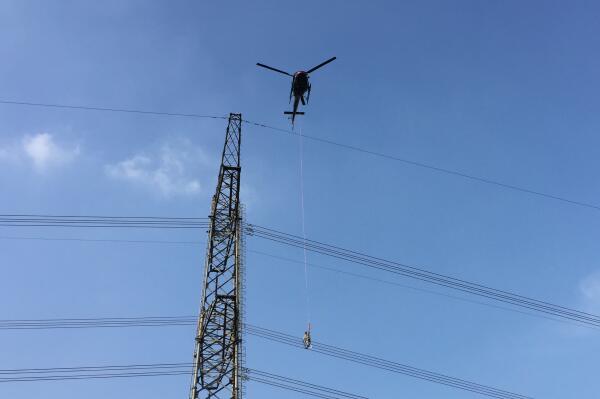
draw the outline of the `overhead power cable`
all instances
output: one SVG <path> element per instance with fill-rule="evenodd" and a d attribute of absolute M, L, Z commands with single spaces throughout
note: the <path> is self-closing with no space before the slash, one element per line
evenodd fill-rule
<path fill-rule="evenodd" d="M 44 237 L 38 236 L 34 237 L 30 236 L 27 237 L 23 236 L 0 236 L 0 240 L 22 240 L 45 241 L 62 241 L 85 242 L 112 243 L 146 244 L 170 244 L 193 245 L 200 245 L 205 244 L 201 241 L 194 241 L 156 240 L 142 240 L 120 239 L 97 239 L 73 237 Z"/>
<path fill-rule="evenodd" d="M 425 169 L 444 174 L 462 178 L 481 183 L 528 194 L 552 200 L 559 201 L 566 204 L 598 210 L 600 210 L 600 205 L 559 196 L 528 188 L 510 184 L 483 177 L 478 176 L 455 170 L 408 159 L 397 156 L 363 148 L 315 136 L 307 135 L 302 136 L 309 140 L 334 146 L 348 150 L 362 153 L 420 168 Z M 290 135 L 299 135 L 296 132 L 259 123 L 244 121 L 250 124 Z"/>
<path fill-rule="evenodd" d="M 411 290 L 464 302 L 470 303 L 529 316 L 567 324 L 596 330 L 600 330 L 600 328 L 578 323 L 573 321 L 548 316 L 548 315 L 526 311 L 511 307 L 499 305 L 491 302 L 476 300 L 465 297 L 434 290 L 401 283 L 392 279 L 387 279 L 375 277 L 336 268 L 313 263 L 308 263 L 309 267 L 361 279 Z M 246 249 L 247 252 L 287 262 L 302 265 L 302 261 L 268 253 L 261 251 Z M 0 240 L 4 238 L 0 236 Z"/>
<path fill-rule="evenodd" d="M 595 327 L 600 327 L 600 316 L 543 301 L 476 283 L 430 271 L 421 268 L 384 259 L 317 241 L 308 239 L 305 241 L 302 237 L 255 225 L 247 224 L 247 233 L 254 236 L 301 249 L 305 246 L 309 250 L 327 256 L 358 264 L 379 270 L 474 295 L 543 313 Z"/>
<path fill-rule="evenodd" d="M 32 368 L 10 369 L 0 369 L 0 376 L 19 376 L 27 375 L 22 377 L 14 377 L 17 378 L 36 378 L 27 376 L 28 375 L 41 375 L 51 373 L 68 375 L 71 374 L 84 372 L 89 373 L 94 373 L 112 371 L 110 372 L 129 371 L 153 371 L 179 370 L 183 368 L 187 371 L 191 366 L 191 364 L 178 362 L 180 363 L 165 363 L 143 364 L 114 365 L 102 366 L 84 366 L 70 367 Z"/>
<path fill-rule="evenodd" d="M 33 382 L 102 379 L 169 376 L 180 375 L 190 375 L 192 371 L 192 363 L 165 363 L 98 366 L 63 367 L 16 369 L 0 369 L 0 383 Z M 367 399 L 366 397 L 319 385 L 255 369 L 245 368 L 243 372 L 243 378 L 256 382 L 279 388 L 301 393 L 325 399 Z"/>
<path fill-rule="evenodd" d="M 312 351 L 317 353 L 383 370 L 392 372 L 459 389 L 468 391 L 495 398 L 508 399 L 524 399 L 529 397 L 481 384 L 461 379 L 392 361 L 318 342 L 312 342 Z M 192 316 L 173 316 L 171 317 L 139 317 L 123 318 L 45 319 L 13 320 L 0 320 L 0 330 L 20 330 L 90 328 L 154 327 L 165 326 L 192 326 L 196 324 L 196 318 Z M 244 331 L 250 335 L 301 349 L 305 348 L 303 341 L 298 337 L 278 331 L 249 324 L 244 324 Z"/>
<path fill-rule="evenodd" d="M 112 328 L 135 327 L 185 326 L 197 325 L 197 318 L 193 316 L 160 316 L 156 317 L 117 317 L 95 318 L 68 318 L 9 320 L 0 320 L 0 330 L 32 330 L 63 329 L 92 328 Z"/>
<path fill-rule="evenodd" d="M 391 279 L 387 279 L 379 278 L 312 263 L 308 263 L 308 267 L 327 271 L 352 277 L 384 284 L 400 287 L 411 290 L 461 301 L 520 314 L 530 317 L 534 317 L 596 330 L 600 329 L 591 325 L 583 324 L 573 321 L 554 317 L 541 313 L 536 313 L 506 306 L 503 306 L 488 302 L 475 300 L 464 297 L 400 283 Z M 191 240 L 187 241 L 177 240 L 142 240 L 120 239 L 96 239 L 72 237 L 10 236 L 0 236 L 0 240 L 22 240 L 53 241 L 107 243 L 134 244 L 153 244 L 205 246 L 205 242 Z M 268 253 L 261 251 L 246 249 L 247 252 L 260 255 L 292 263 L 303 264 L 301 261 Z"/>
<path fill-rule="evenodd" d="M 222 119 L 227 120 L 228 116 L 211 115 L 207 115 L 192 113 L 183 113 L 173 112 L 155 111 L 132 109 L 113 107 L 100 107 L 76 105 L 58 104 L 48 103 L 28 102 L 20 101 L 0 100 L 0 104 L 25 106 L 49 108 L 78 110 L 123 113 L 139 114 L 160 116 L 179 117 L 209 119 Z"/>
<path fill-rule="evenodd" d="M 85 216 L 63 215 L 37 215 L 15 214 L 5 214 L 0 216 L 0 227 L 80 227 L 91 228 L 95 227 L 126 228 L 178 229 L 197 228 L 207 228 L 209 225 L 209 218 L 175 217 L 132 217 L 110 216 Z"/>
<path fill-rule="evenodd" d="M 408 159 L 394 155 L 359 147 L 315 136 L 304 135 L 304 138 L 317 142 L 369 155 L 444 174 L 462 178 L 481 183 L 557 201 L 567 204 L 596 210 L 600 210 L 600 205 L 568 198 L 516 185 L 505 183 L 492 179 L 478 176 L 455 170 Z M 208 115 L 192 113 L 186 113 L 154 111 L 113 107 L 100 107 L 65 104 L 0 100 L 0 104 L 49 108 L 124 113 L 141 114 L 172 117 L 180 117 L 204 119 L 227 119 L 227 116 L 215 115 Z M 299 135 L 294 131 L 247 120 L 242 120 L 247 124 L 291 135 Z"/>
<path fill-rule="evenodd" d="M 367 399 L 366 397 L 314 384 L 299 380 L 293 379 L 275 374 L 257 370 L 246 368 L 244 370 L 245 377 L 257 382 L 262 382 L 283 388 L 296 390 L 298 392 L 330 399 L 340 398 L 357 399 Z"/>
<path fill-rule="evenodd" d="M 514 293 L 458 278 L 430 271 L 422 268 L 380 258 L 318 241 L 312 240 L 253 224 L 246 223 L 245 232 L 252 236 L 309 251 L 386 272 L 469 294 L 485 298 L 559 318 L 579 323 L 596 328 L 600 327 L 600 316 Z M 29 215 L 0 215 L 0 226 L 16 227 L 113 227 L 167 229 L 184 229 L 207 228 L 209 221 L 204 218 L 141 217 L 77 216 Z"/>
<path fill-rule="evenodd" d="M 334 346 L 312 341 L 311 351 L 332 357 L 353 362 L 388 371 L 467 391 L 480 394 L 486 396 L 501 399 L 531 399 L 531 397 L 452 377 L 442 374 L 375 357 Z M 304 349 L 304 344 L 301 339 L 292 335 L 268 329 L 250 325 L 246 325 L 245 327 L 248 334 L 297 348 Z"/>

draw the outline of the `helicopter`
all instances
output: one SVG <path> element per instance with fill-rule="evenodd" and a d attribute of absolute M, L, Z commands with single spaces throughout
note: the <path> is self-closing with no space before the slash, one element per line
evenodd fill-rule
<path fill-rule="evenodd" d="M 290 92 L 290 103 L 293 95 L 294 99 L 293 110 L 284 112 L 285 115 L 291 115 L 292 127 L 294 123 L 296 115 L 304 115 L 304 112 L 298 111 L 298 107 L 300 102 L 304 105 L 308 104 L 311 88 L 309 81 L 309 74 L 335 60 L 337 57 L 333 57 L 312 68 L 307 71 L 298 71 L 292 74 L 276 68 L 271 67 L 261 63 L 255 65 L 292 77 L 292 80 Z M 304 96 L 305 92 L 307 95 L 305 100 Z"/>

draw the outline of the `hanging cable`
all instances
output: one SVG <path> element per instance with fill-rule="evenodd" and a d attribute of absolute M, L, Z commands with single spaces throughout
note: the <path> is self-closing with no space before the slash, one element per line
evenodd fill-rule
<path fill-rule="evenodd" d="M 304 156 L 303 142 L 302 127 L 299 130 L 299 143 L 300 175 L 300 197 L 301 207 L 302 235 L 304 244 L 303 247 L 304 274 L 305 284 L 306 306 L 307 316 L 307 329 L 305 332 L 303 340 L 306 349 L 311 348 L 311 325 L 310 302 L 309 280 L 308 271 L 308 265 L 306 243 L 305 213 L 304 194 L 304 164 L 303 160 Z"/>

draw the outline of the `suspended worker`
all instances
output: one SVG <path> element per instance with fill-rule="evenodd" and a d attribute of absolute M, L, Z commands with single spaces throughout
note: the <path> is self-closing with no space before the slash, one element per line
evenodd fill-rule
<path fill-rule="evenodd" d="M 310 328 L 309 326 L 309 330 L 305 331 L 303 339 L 303 342 L 306 350 L 311 348 L 311 339 Z"/>

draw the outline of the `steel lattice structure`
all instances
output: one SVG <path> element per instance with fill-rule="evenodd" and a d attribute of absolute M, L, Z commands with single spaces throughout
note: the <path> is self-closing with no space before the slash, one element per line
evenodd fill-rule
<path fill-rule="evenodd" d="M 240 399 L 242 394 L 241 312 L 242 277 L 241 273 L 242 251 L 242 233 L 240 204 L 239 200 L 241 167 L 240 162 L 241 127 L 242 122 L 241 115 L 231 113 L 229 118 L 216 192 L 213 198 L 201 304 L 195 345 L 193 378 L 191 386 L 190 399 Z"/>

